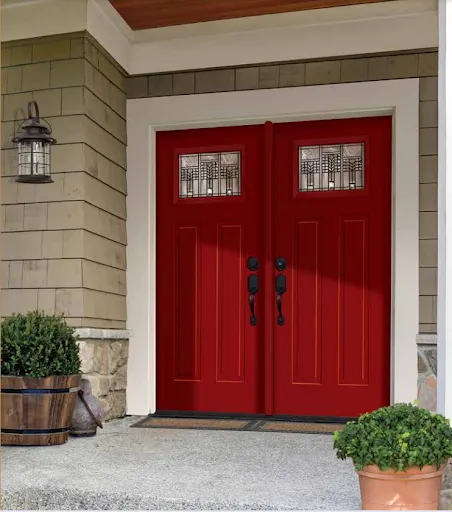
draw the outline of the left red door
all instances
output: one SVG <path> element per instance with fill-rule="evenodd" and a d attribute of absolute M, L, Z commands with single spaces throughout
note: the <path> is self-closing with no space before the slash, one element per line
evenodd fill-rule
<path fill-rule="evenodd" d="M 157 132 L 157 406 L 158 410 L 261 414 L 264 407 L 262 317 L 264 292 L 260 268 L 254 271 L 249 270 L 248 259 L 255 256 L 262 267 L 264 227 L 259 218 L 264 195 L 262 175 L 265 137 L 263 126 L 244 126 L 239 127 Z M 255 296 L 255 313 L 258 325 L 251 325 L 250 318 L 248 279 L 252 274 L 259 280 L 259 290 Z"/>

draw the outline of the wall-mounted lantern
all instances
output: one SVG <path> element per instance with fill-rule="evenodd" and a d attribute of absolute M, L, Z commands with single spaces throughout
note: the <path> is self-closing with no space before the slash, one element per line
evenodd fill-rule
<path fill-rule="evenodd" d="M 52 131 L 49 123 L 40 119 L 39 110 L 36 100 L 28 103 L 28 119 L 21 123 L 12 141 L 18 148 L 18 173 L 16 179 L 17 182 L 28 183 L 52 183 L 50 164 L 50 146 L 57 142 L 51 135 Z M 35 115 L 31 112 L 34 106 Z M 47 124 L 42 124 L 42 120 Z"/>

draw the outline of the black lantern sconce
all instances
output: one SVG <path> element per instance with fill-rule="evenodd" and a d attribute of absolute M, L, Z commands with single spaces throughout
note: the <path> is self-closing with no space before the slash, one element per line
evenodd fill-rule
<path fill-rule="evenodd" d="M 21 123 L 12 141 L 18 148 L 18 174 L 16 178 L 16 182 L 29 183 L 52 183 L 50 164 L 50 146 L 57 142 L 51 135 L 52 131 L 49 123 L 45 121 L 46 125 L 42 124 L 42 120 L 40 118 L 38 105 L 36 101 L 32 101 L 28 103 L 28 119 Z M 35 114 L 33 117 L 32 110 L 34 106 Z"/>

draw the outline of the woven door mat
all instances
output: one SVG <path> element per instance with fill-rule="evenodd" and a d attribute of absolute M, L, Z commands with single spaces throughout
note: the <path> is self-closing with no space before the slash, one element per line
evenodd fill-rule
<path fill-rule="evenodd" d="M 138 428 L 186 429 L 205 430 L 219 430 L 242 431 L 265 432 L 302 433 L 317 434 L 332 434 L 336 431 L 343 429 L 344 424 L 288 421 L 272 420 L 228 419 L 202 418 L 175 418 L 148 416 L 132 426 Z"/>

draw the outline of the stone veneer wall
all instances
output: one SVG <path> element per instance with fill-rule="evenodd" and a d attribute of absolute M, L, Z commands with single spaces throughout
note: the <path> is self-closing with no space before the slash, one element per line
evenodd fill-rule
<path fill-rule="evenodd" d="M 82 363 L 81 369 L 85 379 L 90 381 L 92 388 L 92 394 L 99 398 L 106 410 L 105 420 L 126 416 L 126 396 L 129 332 L 120 330 L 107 330 L 83 328 L 78 331 L 80 338 L 80 356 Z"/>
<path fill-rule="evenodd" d="M 439 510 L 452 510 L 452 461 L 450 461 L 447 467 L 443 478 L 441 496 L 439 506 Z"/>
<path fill-rule="evenodd" d="M 24 312 L 38 308 L 49 314 L 63 314 L 69 324 L 82 329 L 81 351 L 84 371 L 88 372 L 96 394 L 103 397 L 109 417 L 125 414 L 125 362 L 127 358 L 127 340 L 112 341 L 107 331 L 102 331 L 102 341 L 90 339 L 95 331 L 85 329 L 125 329 L 126 319 L 126 114 L 125 73 L 85 32 L 2 44 L 2 137 L 1 141 L 2 165 L 2 317 L 15 312 Z M 12 177 L 17 171 L 17 151 L 10 142 L 15 128 L 26 115 L 27 103 L 33 99 L 38 102 L 41 115 L 50 122 L 58 144 L 52 148 L 51 164 L 54 183 L 45 185 L 17 184 Z M 128 339 L 128 332 L 121 335 Z"/>
<path fill-rule="evenodd" d="M 426 335 L 418 337 L 418 398 L 420 405 L 435 412 L 437 408 L 437 353 L 436 335 Z"/>

